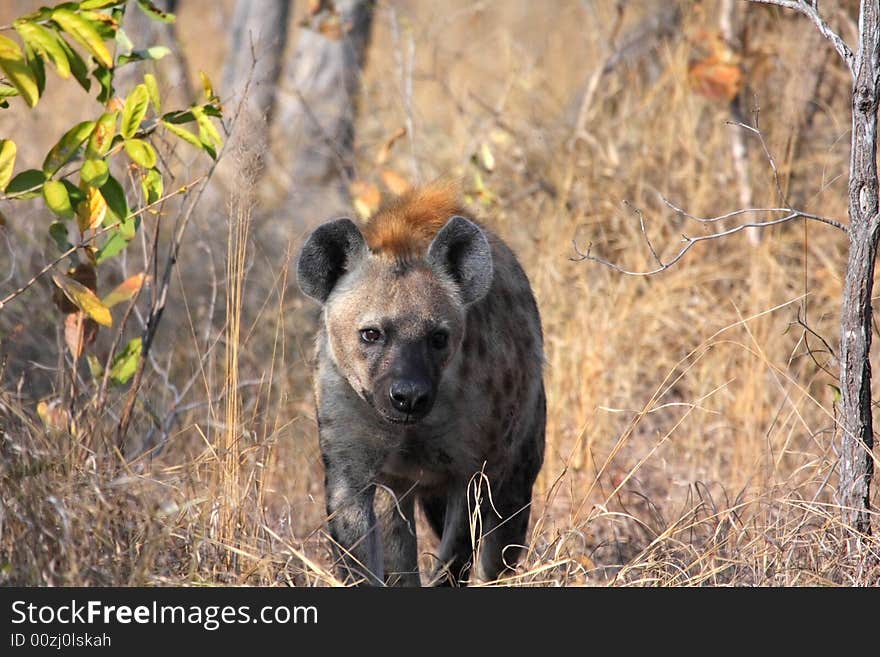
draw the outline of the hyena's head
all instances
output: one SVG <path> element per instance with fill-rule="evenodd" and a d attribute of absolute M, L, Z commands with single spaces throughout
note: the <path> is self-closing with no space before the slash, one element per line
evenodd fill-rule
<path fill-rule="evenodd" d="M 434 235 L 427 247 L 406 252 L 370 247 L 371 242 L 350 219 L 340 219 L 323 224 L 306 241 L 298 261 L 298 281 L 304 293 L 322 303 L 330 357 L 356 393 L 390 423 L 415 423 L 430 413 L 443 372 L 461 346 L 467 306 L 484 297 L 491 285 L 493 274 L 491 249 L 485 233 L 475 224 L 461 216 L 451 216 Z"/>

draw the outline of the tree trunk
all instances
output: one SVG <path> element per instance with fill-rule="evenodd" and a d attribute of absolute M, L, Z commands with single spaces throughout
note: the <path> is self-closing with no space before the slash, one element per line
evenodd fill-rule
<path fill-rule="evenodd" d="M 859 46 L 854 62 L 854 81 L 852 115 L 852 138 L 849 192 L 850 245 L 841 315 L 841 339 L 842 443 L 840 459 L 838 502 L 843 508 L 844 522 L 859 534 L 870 535 L 870 486 L 873 473 L 873 443 L 870 352 L 872 333 L 872 295 L 874 266 L 878 244 L 878 184 L 876 158 L 878 91 L 878 57 L 880 53 L 880 0 L 861 0 L 859 26 Z M 850 542 L 851 552 L 858 540 Z"/>
<path fill-rule="evenodd" d="M 289 16 L 292 0 L 237 0 L 235 7 L 223 76 L 222 90 L 231 96 L 231 102 L 227 101 L 229 107 L 236 108 L 241 100 L 246 103 L 244 110 L 259 122 L 268 124 L 276 93 L 276 84 L 281 73 L 283 54 L 287 45 Z M 242 98 L 246 88 L 248 96 Z"/>
<path fill-rule="evenodd" d="M 272 109 L 276 99 L 278 82 L 281 72 L 289 34 L 288 29 L 292 0 L 236 0 L 224 66 L 221 92 L 228 109 L 227 115 L 236 118 L 230 129 L 227 146 L 227 156 L 221 159 L 216 173 L 218 184 L 211 190 L 218 192 L 209 197 L 213 206 L 223 206 L 227 190 L 233 190 L 240 182 L 239 167 L 242 157 L 249 161 L 252 153 L 265 154 Z"/>
<path fill-rule="evenodd" d="M 337 0 L 321 2 L 303 21 L 294 53 L 288 60 L 280 81 L 270 128 L 272 148 L 261 195 L 266 207 L 284 210 L 288 221 L 273 223 L 283 230 L 284 244 L 293 229 L 299 231 L 309 228 L 335 214 L 348 210 L 350 206 L 348 187 L 354 176 L 354 123 L 360 79 L 372 23 L 374 4 L 372 0 Z"/>

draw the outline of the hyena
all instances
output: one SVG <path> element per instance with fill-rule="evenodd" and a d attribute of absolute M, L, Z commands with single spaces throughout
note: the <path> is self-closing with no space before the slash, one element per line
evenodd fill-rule
<path fill-rule="evenodd" d="M 342 575 L 350 583 L 420 586 L 414 502 L 418 498 L 428 522 L 440 539 L 434 583 L 466 584 L 469 577 L 492 581 L 514 566 L 525 542 L 534 482 L 543 461 L 546 408 L 542 376 L 543 344 L 540 316 L 528 279 L 513 253 L 498 236 L 464 215 L 454 185 L 436 183 L 407 193 L 372 217 L 362 229 L 345 217 L 319 226 L 307 239 L 296 265 L 301 290 L 322 304 L 322 320 L 317 339 L 313 374 L 320 446 L 325 468 L 325 489 L 329 525 Z"/>

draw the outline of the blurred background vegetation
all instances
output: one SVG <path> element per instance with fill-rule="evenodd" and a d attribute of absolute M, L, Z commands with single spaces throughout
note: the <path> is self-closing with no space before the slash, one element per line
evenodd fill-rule
<path fill-rule="evenodd" d="M 698 217 L 713 217 L 742 208 L 791 207 L 846 222 L 851 78 L 810 21 L 777 8 L 730 0 L 534 2 L 511 0 L 279 2 L 179 0 L 156 3 L 177 15 L 174 24 L 152 23 L 129 10 L 124 28 L 135 43 L 167 45 L 173 53 L 139 70 L 154 72 L 169 103 L 186 106 L 201 93 L 200 70 L 212 81 L 224 107 L 225 146 L 215 169 L 205 154 L 160 147 L 160 157 L 179 187 L 211 171 L 210 183 L 195 209 L 172 274 L 167 305 L 145 368 L 125 443 L 117 452 L 113 442 L 129 388 L 117 385 L 98 408 L 88 366 L 70 359 L 50 282 L 41 280 L 0 310 L 0 582 L 7 584 L 128 585 L 223 583 L 322 585 L 332 583 L 330 547 L 324 530 L 323 483 L 307 366 L 318 309 L 299 295 L 288 267 L 307 231 L 339 214 L 368 215 L 384 198 L 442 175 L 459 178 L 469 207 L 508 241 L 522 260 L 536 292 L 544 324 L 548 399 L 547 455 L 536 491 L 528 554 L 510 584 L 814 585 L 864 583 L 869 575 L 844 562 L 833 501 L 836 478 L 837 321 L 847 243 L 843 232 L 800 221 L 697 245 L 678 265 L 654 277 L 631 277 L 578 258 L 575 246 L 635 271 L 656 266 L 644 232 L 664 262 L 680 250 L 682 234 L 695 237 L 713 230 L 671 209 L 662 198 Z M 0 136 L 16 139 L 20 166 L 37 166 L 65 128 L 100 111 L 95 94 L 52 79 L 39 106 L 30 111 L 15 102 L 0 112 Z M 39 199 L 0 203 L 0 297 L 16 290 L 58 255 L 45 230 L 52 217 Z M 141 334 L 154 299 L 157 266 L 145 231 L 96 283 L 103 291 L 141 271 L 152 276 L 121 329 L 127 338 Z M 823 2 L 825 19 L 853 44 L 857 2 Z M 166 247 L 170 237 L 157 226 L 178 223 L 187 203 L 175 198 L 144 219 Z M 0 4 L 0 25 L 37 8 L 40 2 L 16 0 Z M 106 330 L 89 349 L 101 358 L 115 336 Z M 760 215 L 724 219 L 727 228 Z M 426 564 L 434 545 L 421 539 Z M 118 93 L 130 91 L 120 71 Z"/>

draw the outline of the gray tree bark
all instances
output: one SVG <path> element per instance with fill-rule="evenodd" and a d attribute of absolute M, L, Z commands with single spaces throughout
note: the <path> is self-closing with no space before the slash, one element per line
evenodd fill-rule
<path fill-rule="evenodd" d="M 878 175 L 876 162 L 877 124 L 880 61 L 880 0 L 861 0 L 859 23 L 859 44 L 853 65 L 854 81 L 852 105 L 852 126 L 849 195 L 849 234 L 850 244 L 841 315 L 841 343 L 842 439 L 839 477 L 838 502 L 843 508 L 844 522 L 861 534 L 870 535 L 870 487 L 874 469 L 870 353 L 872 333 L 872 288 L 880 222 L 878 215 Z"/>
<path fill-rule="evenodd" d="M 272 113 L 269 160 L 260 195 L 266 205 L 286 214 L 283 227 L 284 242 L 293 231 L 302 231 L 350 208 L 348 187 L 354 176 L 354 126 L 361 73 L 369 40 L 374 8 L 374 0 L 338 0 L 322 2 L 317 10 L 307 16 L 301 27 L 294 51 L 289 57 L 281 77 Z"/>
<path fill-rule="evenodd" d="M 287 44 L 289 15 L 292 8 L 292 0 L 236 0 L 222 82 L 222 90 L 230 96 L 226 103 L 234 109 L 243 101 L 245 110 L 252 118 L 268 125 L 276 93 L 276 85 L 282 69 L 283 55 Z"/>

